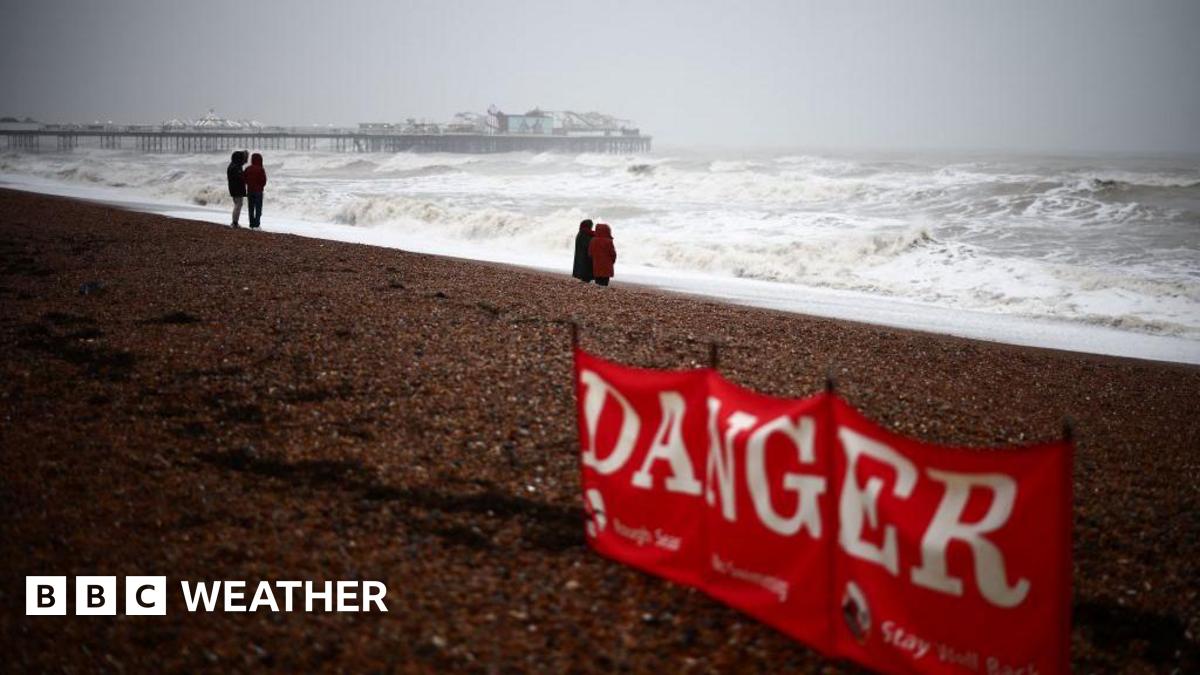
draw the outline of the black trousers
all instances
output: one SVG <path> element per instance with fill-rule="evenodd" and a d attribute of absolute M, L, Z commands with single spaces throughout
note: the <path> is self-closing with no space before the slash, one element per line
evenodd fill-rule
<path fill-rule="evenodd" d="M 603 286 L 608 286 L 610 278 L 608 277 L 595 277 L 595 281 L 598 285 Z"/>
<path fill-rule="evenodd" d="M 263 193 L 248 193 L 250 227 L 258 227 L 261 221 L 261 217 L 263 200 Z"/>

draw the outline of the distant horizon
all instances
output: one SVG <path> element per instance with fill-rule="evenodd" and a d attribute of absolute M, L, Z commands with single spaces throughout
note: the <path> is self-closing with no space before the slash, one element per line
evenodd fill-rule
<path fill-rule="evenodd" d="M 968 156 L 981 155 L 1018 158 L 1024 157 L 1078 159 L 1096 158 L 1131 159 L 1189 159 L 1200 161 L 1200 149 L 1182 150 L 1155 150 L 1083 149 L 1064 147 L 968 147 L 914 146 L 908 147 L 895 145 L 879 147 L 844 145 L 838 146 L 800 145 L 726 144 L 706 142 L 677 142 L 663 139 L 651 129 L 638 126 L 642 134 L 654 138 L 653 154 L 671 150 L 784 154 L 791 153 L 840 155 L 870 154 L 878 156 L 900 155 L 935 156 Z M 427 117 L 365 120 L 349 123 L 292 124 L 276 122 L 255 117 L 229 117 L 214 109 L 223 119 L 258 122 L 268 127 L 301 128 L 325 128 L 352 129 L 363 123 L 393 123 L 412 118 L 422 123 L 447 122 Z M 191 115 L 177 116 L 157 121 L 42 119 L 26 115 L 0 114 L 0 120 L 11 118 L 22 124 L 32 117 L 33 123 L 48 124 L 79 124 L 150 125 L 161 124 L 174 119 L 200 119 Z"/>

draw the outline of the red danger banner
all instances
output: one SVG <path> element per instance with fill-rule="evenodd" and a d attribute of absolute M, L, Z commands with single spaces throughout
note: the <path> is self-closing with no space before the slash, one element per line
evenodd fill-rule
<path fill-rule="evenodd" d="M 598 553 L 656 575 L 697 588 L 828 655 L 886 672 L 1056 673 L 1069 671 L 1071 568 L 1071 443 L 1064 441 L 1012 449 L 986 451 L 935 446 L 896 435 L 875 424 L 834 394 L 822 393 L 800 400 L 764 396 L 727 382 L 715 370 L 661 371 L 624 367 L 575 350 L 575 369 L 583 486 L 589 543 Z"/>

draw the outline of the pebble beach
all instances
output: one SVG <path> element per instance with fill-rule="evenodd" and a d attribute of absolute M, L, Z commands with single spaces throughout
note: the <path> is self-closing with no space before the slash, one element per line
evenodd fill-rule
<path fill-rule="evenodd" d="M 235 672 L 263 668 L 280 672 L 856 672 L 703 595 L 598 557 L 585 546 L 572 381 L 571 322 L 577 323 L 583 349 L 635 366 L 675 369 L 706 365 L 714 343 L 726 378 L 762 393 L 796 397 L 818 391 L 831 373 L 841 394 L 864 413 L 894 431 L 933 443 L 986 447 L 1017 445 L 1059 437 L 1069 416 L 1076 436 L 1072 665 L 1079 672 L 1195 672 L 1200 664 L 1200 367 L 1005 345 L 731 305 L 622 283 L 620 265 L 609 289 L 527 269 L 215 225 L 0 189 L 0 600 L 0 649 L 13 672 Z M 166 574 L 173 587 L 182 579 L 374 579 L 388 587 L 388 614 L 226 613 L 37 620 L 20 615 L 25 575 Z"/>

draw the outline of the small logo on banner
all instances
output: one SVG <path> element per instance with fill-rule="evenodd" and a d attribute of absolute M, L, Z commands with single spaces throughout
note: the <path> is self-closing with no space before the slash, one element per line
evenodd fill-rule
<path fill-rule="evenodd" d="M 589 520 L 586 526 L 587 534 L 591 537 L 596 537 L 606 528 L 607 522 L 603 497 L 599 490 L 593 488 L 586 491 L 586 500 L 585 509 L 589 516 Z"/>
<path fill-rule="evenodd" d="M 864 643 L 870 635 L 871 621 L 870 609 L 864 594 L 856 583 L 849 581 L 846 586 L 842 600 L 842 613 L 848 629 L 860 644 Z"/>

